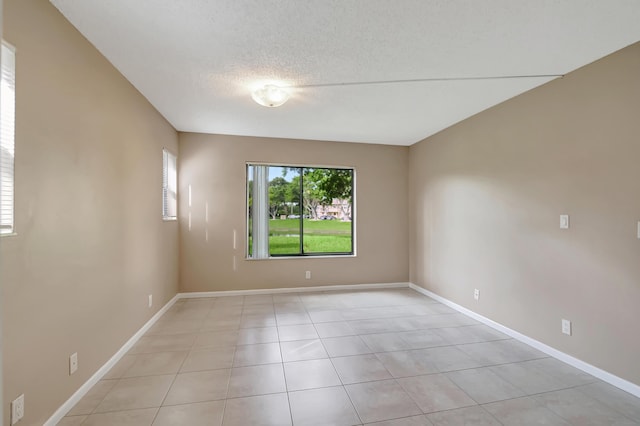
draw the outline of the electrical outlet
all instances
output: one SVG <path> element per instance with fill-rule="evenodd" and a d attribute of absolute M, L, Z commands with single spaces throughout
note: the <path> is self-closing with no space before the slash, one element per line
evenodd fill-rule
<path fill-rule="evenodd" d="M 148 307 L 151 308 L 153 304 L 153 298 L 152 294 L 149 294 L 148 297 Z"/>
<path fill-rule="evenodd" d="M 311 271 L 306 271 L 305 274 L 305 278 L 307 279 L 311 279 Z"/>
<path fill-rule="evenodd" d="M 11 425 L 14 425 L 24 417 L 25 408 L 24 405 L 24 394 L 22 394 L 11 403 Z"/>
<path fill-rule="evenodd" d="M 571 321 L 564 319 L 562 319 L 562 333 L 567 335 L 571 335 L 572 334 L 571 327 Z"/>
<path fill-rule="evenodd" d="M 69 375 L 73 374 L 77 371 L 78 367 L 78 356 L 77 352 L 70 355 L 69 360 Z"/>
<path fill-rule="evenodd" d="M 480 292 L 479 289 L 475 289 L 474 292 L 474 298 L 477 302 L 479 299 Z"/>

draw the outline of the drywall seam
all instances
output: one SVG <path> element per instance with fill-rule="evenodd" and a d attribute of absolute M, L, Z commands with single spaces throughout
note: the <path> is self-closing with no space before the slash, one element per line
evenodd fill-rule
<path fill-rule="evenodd" d="M 432 292 L 410 282 L 409 287 L 414 290 L 458 311 L 480 322 L 555 358 L 581 370 L 614 386 L 635 396 L 640 398 L 640 386 L 626 380 L 554 348 L 505 326 L 453 302 Z"/>
<path fill-rule="evenodd" d="M 45 422 L 43 426 L 55 426 L 87 393 L 133 346 L 158 320 L 179 298 L 177 294 L 168 302 L 131 337 L 111 358 L 88 379 L 63 405 L 59 407 L 49 419 Z"/>

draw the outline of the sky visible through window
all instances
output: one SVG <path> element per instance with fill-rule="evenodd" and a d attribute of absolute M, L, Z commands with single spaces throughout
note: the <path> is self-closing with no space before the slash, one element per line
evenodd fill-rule
<path fill-rule="evenodd" d="M 269 181 L 271 181 L 275 178 L 279 177 L 283 177 L 287 182 L 291 182 L 293 178 L 295 175 L 295 173 L 289 172 L 284 175 L 282 171 L 286 169 L 282 167 L 275 167 L 271 166 L 270 168 L 269 166 Z"/>

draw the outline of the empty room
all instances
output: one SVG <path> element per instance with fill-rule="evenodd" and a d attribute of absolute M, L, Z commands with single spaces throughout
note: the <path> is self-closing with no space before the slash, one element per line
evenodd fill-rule
<path fill-rule="evenodd" d="M 1 426 L 178 425 L 346 425 L 427 426 L 466 425 L 640 425 L 640 166 L 640 1 L 387 0 L 267 1 L 233 0 L 0 0 L 2 47 L 0 62 L 0 396 Z"/>

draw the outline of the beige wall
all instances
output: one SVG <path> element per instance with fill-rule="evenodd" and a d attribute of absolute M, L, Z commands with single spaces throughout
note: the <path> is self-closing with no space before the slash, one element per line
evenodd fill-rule
<path fill-rule="evenodd" d="M 640 44 L 636 44 L 588 66 L 473 117 L 410 148 L 411 281 L 494 320 L 621 377 L 640 385 L 638 324 L 640 304 L 640 242 L 635 231 L 640 217 Z M 574 334 L 570 337 L 560 333 L 561 317 L 573 321 Z M 571 214 L 571 229 L 559 230 L 559 214 Z M 480 302 L 473 301 L 473 288 L 480 289 Z"/>
<path fill-rule="evenodd" d="M 402 282 L 408 281 L 408 228 L 407 197 L 408 147 L 322 142 L 180 133 L 179 179 L 180 203 L 180 284 L 183 292 L 315 286 L 320 285 Z M 297 164 L 351 166 L 356 168 L 356 213 L 357 257 L 280 259 L 274 260 L 245 260 L 246 246 L 246 162 L 262 162 L 278 164 Z M 188 185 L 192 189 L 192 207 L 188 207 Z M 233 249 L 233 230 L 237 232 L 237 250 Z M 205 203 L 209 203 L 209 223 L 205 219 Z M 312 271 L 312 280 L 304 280 L 306 270 Z M 237 271 L 232 270 L 234 255 L 236 259 Z"/>
<path fill-rule="evenodd" d="M 16 236 L 0 238 L 0 277 L 2 286 L 4 357 L 4 406 L 23 392 L 26 399 L 26 416 L 21 425 L 40 425 L 131 337 L 160 307 L 176 294 L 178 274 L 177 222 L 165 223 L 161 220 L 161 170 L 163 145 L 177 151 L 177 133 L 150 105 L 46 0 L 6 0 L 4 4 L 4 37 L 17 48 L 16 199 Z M 79 371 L 72 376 L 68 376 L 68 356 L 77 351 L 79 355 Z M 153 293 L 155 305 L 147 309 L 147 295 Z M 9 424 L 6 409 L 4 423 Z"/>

